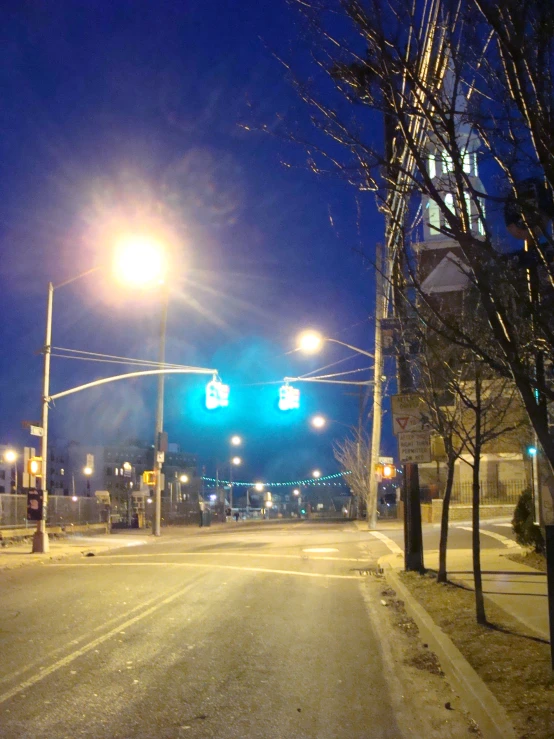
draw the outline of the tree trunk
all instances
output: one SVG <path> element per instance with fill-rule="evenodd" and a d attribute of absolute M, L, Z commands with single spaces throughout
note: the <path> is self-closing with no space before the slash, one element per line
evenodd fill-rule
<path fill-rule="evenodd" d="M 447 573 L 446 564 L 449 517 L 449 509 L 453 485 L 454 475 L 454 471 L 456 459 L 449 457 L 447 464 L 447 477 L 445 490 L 444 494 L 442 511 L 439 550 L 439 564 L 437 576 L 437 582 L 442 583 L 447 582 Z"/>
<path fill-rule="evenodd" d="M 476 618 L 478 623 L 483 625 L 487 623 L 484 601 L 482 579 L 480 552 L 480 533 L 479 529 L 480 519 L 480 458 L 481 450 L 480 443 L 477 441 L 480 431 L 478 422 L 476 425 L 476 440 L 474 456 L 472 483 L 472 536 L 473 564 L 475 595 Z"/>

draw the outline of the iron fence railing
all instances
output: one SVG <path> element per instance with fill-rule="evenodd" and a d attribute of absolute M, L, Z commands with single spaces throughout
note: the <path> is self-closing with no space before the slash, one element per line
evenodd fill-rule
<path fill-rule="evenodd" d="M 76 500 L 68 496 L 48 496 L 47 525 L 63 525 L 100 523 L 105 519 L 104 506 L 94 498 L 90 498 L 82 496 L 76 496 Z M 0 527 L 13 528 L 18 526 L 25 527 L 31 527 L 36 525 L 32 522 L 27 522 L 27 495 L 0 494 Z"/>
<path fill-rule="evenodd" d="M 524 480 L 516 479 L 515 480 L 495 481 L 482 481 L 480 484 L 480 502 L 483 504 L 516 504 L 523 491 L 528 487 L 528 483 Z M 473 487 L 471 482 L 453 484 L 451 503 L 465 504 L 472 504 Z"/>

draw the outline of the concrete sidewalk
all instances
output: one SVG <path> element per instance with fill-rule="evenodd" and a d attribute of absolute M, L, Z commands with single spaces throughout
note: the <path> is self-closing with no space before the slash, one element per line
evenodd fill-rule
<path fill-rule="evenodd" d="M 524 630 L 532 636 L 536 636 L 549 641 L 549 627 L 546 574 L 507 558 L 508 551 L 504 548 L 481 550 L 481 562 L 484 592 L 486 597 L 520 622 Z M 469 549 L 449 550 L 447 557 L 448 579 L 468 589 L 475 589 L 472 568 L 472 551 Z M 400 570 L 404 568 L 403 555 L 390 554 L 381 558 L 382 565 L 388 563 L 393 569 Z M 428 569 L 438 569 L 438 550 L 425 550 L 425 564 Z"/>
<path fill-rule="evenodd" d="M 0 570 L 12 569 L 31 564 L 44 563 L 73 556 L 97 554 L 114 549 L 145 544 L 154 537 L 142 534 L 138 531 L 133 532 L 119 532 L 115 534 L 82 535 L 76 534 L 58 538 L 50 537 L 50 549 L 48 553 L 32 554 L 32 542 L 28 540 L 0 548 Z"/>

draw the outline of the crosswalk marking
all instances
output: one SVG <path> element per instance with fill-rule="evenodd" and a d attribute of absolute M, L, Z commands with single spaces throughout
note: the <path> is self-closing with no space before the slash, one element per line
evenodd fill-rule
<path fill-rule="evenodd" d="M 402 554 L 403 550 L 399 547 L 397 543 L 382 533 L 377 531 L 371 531 L 370 534 L 379 540 L 386 545 L 391 552 L 397 554 Z"/>
<path fill-rule="evenodd" d="M 480 529 L 480 533 L 491 537 L 499 541 L 504 544 L 508 548 L 518 548 L 519 546 L 515 541 L 496 532 L 492 532 L 484 529 Z M 472 527 L 463 526 L 456 527 L 467 531 L 472 531 Z"/>

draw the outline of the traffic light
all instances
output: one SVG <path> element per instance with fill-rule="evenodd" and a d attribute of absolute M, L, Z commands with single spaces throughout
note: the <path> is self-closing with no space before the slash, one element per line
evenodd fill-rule
<path fill-rule="evenodd" d="M 279 388 L 279 397 L 278 406 L 280 410 L 285 411 L 299 408 L 300 398 L 300 390 L 286 383 Z"/>
<path fill-rule="evenodd" d="M 228 401 L 230 389 L 228 385 L 223 384 L 221 381 L 214 377 L 206 386 L 206 408 L 212 410 L 221 407 L 227 407 L 229 403 Z"/>
<path fill-rule="evenodd" d="M 395 475 L 395 469 L 393 465 L 388 464 L 384 464 L 383 466 L 383 470 L 382 474 L 384 479 L 390 479 L 394 477 Z"/>
<path fill-rule="evenodd" d="M 154 486 L 155 484 L 156 472 L 154 471 L 145 471 L 142 476 L 142 480 L 145 486 Z"/>
<path fill-rule="evenodd" d="M 34 476 L 38 477 L 42 477 L 43 473 L 43 466 L 41 457 L 33 457 L 28 460 L 27 466 L 27 470 L 28 474 Z"/>

